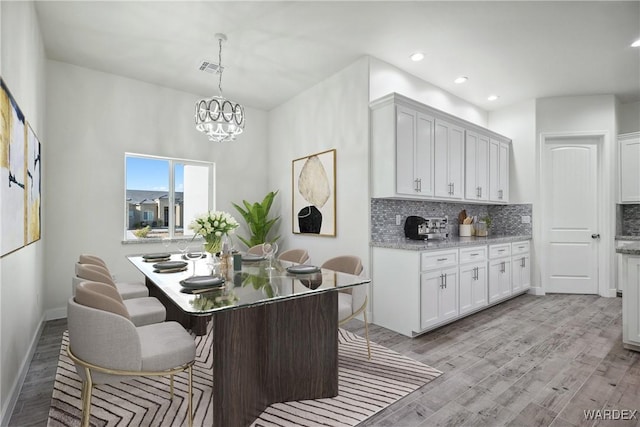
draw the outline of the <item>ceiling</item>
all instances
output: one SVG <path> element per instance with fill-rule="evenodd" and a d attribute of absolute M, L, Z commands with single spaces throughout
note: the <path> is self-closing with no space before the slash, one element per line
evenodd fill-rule
<path fill-rule="evenodd" d="M 226 33 L 229 41 L 223 45 L 222 63 L 225 68 L 222 85 L 226 97 L 253 107 L 268 110 L 282 103 L 365 55 L 377 57 L 489 111 L 532 98 L 569 95 L 616 94 L 622 103 L 640 101 L 640 49 L 629 45 L 640 37 L 640 1 L 539 2 L 509 1 L 498 2 L 360 1 L 247 2 L 243 1 L 130 1 L 118 2 L 72 1 L 68 2 L 40 1 L 36 5 L 48 58 L 125 76 L 204 96 L 217 94 L 217 76 L 197 70 L 202 59 L 217 63 L 218 48 L 214 33 Z M 426 58 L 420 62 L 412 62 L 408 56 L 415 51 L 425 52 Z M 452 80 L 461 75 L 468 76 L 468 82 L 457 86 Z M 494 93 L 501 97 L 490 103 L 487 96 Z"/>

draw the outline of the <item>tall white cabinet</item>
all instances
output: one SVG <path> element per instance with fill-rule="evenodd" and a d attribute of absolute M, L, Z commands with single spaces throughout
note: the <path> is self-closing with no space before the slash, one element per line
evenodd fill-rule
<path fill-rule="evenodd" d="M 490 187 L 489 196 L 489 200 L 493 202 L 508 203 L 509 197 L 509 169 L 510 147 L 510 142 L 492 138 L 491 137 L 489 149 L 489 168 L 490 174 L 489 183 Z"/>
<path fill-rule="evenodd" d="M 487 202 L 489 196 L 489 144 L 490 138 L 485 135 L 471 131 L 467 131 L 465 143 L 465 199 Z"/>
<path fill-rule="evenodd" d="M 623 134 L 618 136 L 619 159 L 619 177 L 620 199 L 620 203 L 640 203 L 640 131 L 635 133 Z"/>
<path fill-rule="evenodd" d="M 462 199 L 464 192 L 463 179 L 464 157 L 464 146 L 465 130 L 461 127 L 444 120 L 437 119 L 435 126 L 435 155 L 434 170 L 435 196 L 444 199 Z"/>
<path fill-rule="evenodd" d="M 430 116 L 402 106 L 395 106 L 396 128 L 395 136 L 396 146 L 396 190 L 398 194 L 432 196 L 434 192 L 433 183 L 433 171 L 431 166 L 433 159 L 434 141 L 434 118 Z"/>
<path fill-rule="evenodd" d="M 507 203 L 509 190 L 509 171 L 510 139 L 461 119 L 394 93 L 371 103 L 371 196 L 375 198 L 398 198 L 432 200 L 454 200 L 481 203 Z"/>

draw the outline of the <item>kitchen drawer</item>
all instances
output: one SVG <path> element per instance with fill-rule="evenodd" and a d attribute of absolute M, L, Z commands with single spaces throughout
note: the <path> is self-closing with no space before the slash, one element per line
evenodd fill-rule
<path fill-rule="evenodd" d="M 511 246 L 510 242 L 505 244 L 497 244 L 489 246 L 489 258 L 494 259 L 509 256 L 511 255 Z"/>
<path fill-rule="evenodd" d="M 461 264 L 471 262 L 485 261 L 487 258 L 487 246 L 475 246 L 462 248 L 461 247 L 459 256 Z"/>
<path fill-rule="evenodd" d="M 530 242 L 528 241 L 522 241 L 518 242 L 513 242 L 512 245 L 512 250 L 511 248 L 512 255 L 516 255 L 530 252 Z"/>
<path fill-rule="evenodd" d="M 423 252 L 421 255 L 421 270 L 428 270 L 437 268 L 453 266 L 457 266 L 458 262 L 458 251 L 456 248 L 455 250 L 437 251 L 433 251 Z"/>

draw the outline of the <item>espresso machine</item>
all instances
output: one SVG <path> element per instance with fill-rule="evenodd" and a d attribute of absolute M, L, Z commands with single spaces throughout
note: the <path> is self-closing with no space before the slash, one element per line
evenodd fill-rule
<path fill-rule="evenodd" d="M 439 217 L 425 218 L 418 216 L 408 216 L 405 221 L 404 227 L 405 237 L 414 240 L 440 240 L 448 238 L 448 217 Z"/>

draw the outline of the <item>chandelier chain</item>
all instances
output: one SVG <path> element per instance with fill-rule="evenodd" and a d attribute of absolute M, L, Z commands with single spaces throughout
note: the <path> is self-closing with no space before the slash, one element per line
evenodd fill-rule
<path fill-rule="evenodd" d="M 221 54 L 222 48 L 222 38 L 219 38 L 219 60 L 218 64 L 219 80 L 219 92 L 221 96 L 222 94 L 222 77 L 223 71 L 221 63 L 221 58 L 222 58 Z"/>

